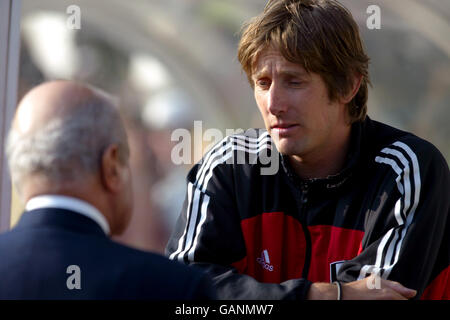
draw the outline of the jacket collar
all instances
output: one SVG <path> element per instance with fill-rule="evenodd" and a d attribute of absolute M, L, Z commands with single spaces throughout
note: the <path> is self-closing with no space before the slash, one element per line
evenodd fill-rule
<path fill-rule="evenodd" d="M 106 237 L 105 233 L 100 226 L 92 219 L 73 211 L 65 209 L 55 208 L 42 208 L 24 212 L 15 228 L 13 229 L 20 230 L 34 228 L 60 229 L 83 234 L 91 234 Z"/>
<path fill-rule="evenodd" d="M 96 222 L 103 230 L 107 236 L 110 232 L 110 228 L 108 222 L 99 210 L 89 203 L 80 199 L 72 197 L 60 195 L 41 195 L 31 198 L 26 204 L 25 209 L 28 211 L 45 208 L 54 208 L 65 209 L 74 212 L 76 212 L 89 218 Z"/>
<path fill-rule="evenodd" d="M 345 166 L 340 172 L 334 175 L 331 175 L 325 178 L 316 178 L 303 180 L 295 173 L 290 163 L 288 156 L 284 155 L 281 155 L 281 161 L 283 169 L 291 182 L 297 187 L 301 188 L 302 190 L 306 188 L 316 188 L 330 190 L 335 189 L 347 184 L 351 179 L 360 161 L 363 132 L 366 121 L 371 121 L 368 119 L 363 122 L 357 122 L 352 125 L 351 132 L 349 150 Z"/>

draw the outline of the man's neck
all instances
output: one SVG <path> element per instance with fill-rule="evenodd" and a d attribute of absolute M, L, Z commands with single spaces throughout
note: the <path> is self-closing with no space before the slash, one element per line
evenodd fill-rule
<path fill-rule="evenodd" d="M 336 135 L 333 140 L 328 143 L 326 147 L 303 156 L 291 155 L 289 158 L 290 163 L 294 171 L 301 179 L 305 180 L 317 178 L 325 178 L 332 175 L 338 174 L 345 166 L 350 145 L 350 139 L 351 127 L 349 127 Z"/>

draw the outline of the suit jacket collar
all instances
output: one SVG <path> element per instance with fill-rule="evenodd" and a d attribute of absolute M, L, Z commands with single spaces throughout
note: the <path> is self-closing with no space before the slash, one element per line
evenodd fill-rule
<path fill-rule="evenodd" d="M 26 205 L 25 210 L 29 211 L 37 209 L 50 208 L 55 208 L 64 209 L 75 212 L 88 217 L 100 225 L 100 226 L 106 234 L 110 234 L 110 228 L 108 222 L 99 210 L 89 203 L 80 199 L 72 197 L 60 195 L 55 195 L 49 194 L 47 195 L 40 195 L 32 198 L 28 201 Z"/>
<path fill-rule="evenodd" d="M 14 229 L 19 230 L 33 228 L 56 228 L 78 233 L 95 235 L 107 237 L 103 230 L 96 222 L 91 219 L 76 212 L 64 209 L 54 208 L 43 208 L 24 212 L 17 225 Z"/>

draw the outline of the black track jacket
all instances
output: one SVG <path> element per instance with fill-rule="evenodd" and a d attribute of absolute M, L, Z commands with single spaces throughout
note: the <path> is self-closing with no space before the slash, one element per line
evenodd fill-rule
<path fill-rule="evenodd" d="M 167 255 L 172 259 L 200 266 L 212 274 L 220 299 L 304 299 L 311 283 L 337 280 L 348 282 L 364 278 L 374 273 L 385 279 L 394 280 L 418 291 L 416 298 L 429 299 L 450 299 L 450 175 L 447 163 L 439 151 L 430 143 L 414 135 L 372 120 L 367 117 L 365 121 L 353 124 L 350 148 L 346 166 L 339 174 L 327 178 L 302 181 L 294 174 L 286 158 L 277 152 L 266 130 L 248 130 L 245 134 L 229 136 L 210 150 L 188 173 L 187 197 L 175 230 L 167 246 Z M 263 171 L 275 162 L 280 165 L 273 175 Z M 261 157 L 263 153 L 270 157 L 271 164 Z"/>

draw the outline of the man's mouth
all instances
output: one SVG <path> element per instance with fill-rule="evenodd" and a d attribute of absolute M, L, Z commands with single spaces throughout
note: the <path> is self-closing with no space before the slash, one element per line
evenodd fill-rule
<path fill-rule="evenodd" d="M 288 135 L 292 134 L 294 130 L 295 130 L 300 126 L 297 124 L 276 124 L 271 127 L 271 133 L 279 136 L 280 137 L 288 136 Z"/>

